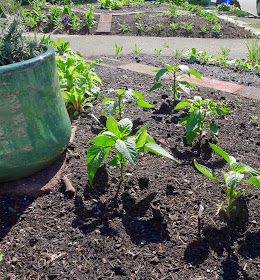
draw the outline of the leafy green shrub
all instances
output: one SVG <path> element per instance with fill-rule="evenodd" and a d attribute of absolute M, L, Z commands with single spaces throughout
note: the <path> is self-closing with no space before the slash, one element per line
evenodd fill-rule
<path fill-rule="evenodd" d="M 215 8 L 219 11 L 230 11 L 231 9 L 231 5 L 228 3 L 222 3 Z"/>
<path fill-rule="evenodd" d="M 90 140 L 87 144 L 89 144 L 94 141 L 94 145 L 89 148 L 87 152 L 87 162 L 89 182 L 93 187 L 93 180 L 96 173 L 105 158 L 107 158 L 112 148 L 115 148 L 115 154 L 112 159 L 108 164 L 112 166 L 120 166 L 120 177 L 122 182 L 125 176 L 123 171 L 126 163 L 129 162 L 134 165 L 137 164 L 138 154 L 144 150 L 169 158 L 178 162 L 174 157 L 156 143 L 153 139 L 147 132 L 147 125 L 138 130 L 135 135 L 131 136 L 133 125 L 132 121 L 127 118 L 122 119 L 118 122 L 110 115 L 107 120 L 106 125 L 106 129 L 102 131 L 99 135 Z"/>
<path fill-rule="evenodd" d="M 208 0 L 188 0 L 189 4 L 198 5 L 203 5 L 204 6 L 209 5 L 210 1 Z"/>
<path fill-rule="evenodd" d="M 222 157 L 228 163 L 230 170 L 229 172 L 223 172 L 224 182 L 225 180 L 225 185 L 221 184 L 217 179 L 214 171 L 209 168 L 194 161 L 195 167 L 203 174 L 216 182 L 218 185 L 226 195 L 227 202 L 227 206 L 226 210 L 221 204 L 220 208 L 224 210 L 228 218 L 230 219 L 230 212 L 236 209 L 234 205 L 234 201 L 241 196 L 250 190 L 256 187 L 260 188 L 260 173 L 249 166 L 245 164 L 237 162 L 233 156 L 230 156 L 220 148 L 210 143 L 211 148 Z M 239 184 L 246 183 L 253 184 L 253 186 L 245 188 L 245 190 L 237 189 Z M 244 179 L 245 173 L 249 174 L 251 177 L 247 179 Z"/>
<path fill-rule="evenodd" d="M 43 52 L 43 49 L 37 41 L 36 38 L 32 39 L 27 35 L 27 31 L 24 25 L 23 25 L 20 17 L 15 15 L 11 16 L 6 14 L 6 17 L 0 19 L 0 66 L 22 61 L 27 60 L 36 56 Z"/>
<path fill-rule="evenodd" d="M 234 13 L 237 17 L 244 17 L 248 16 L 248 12 L 247 12 L 240 10 L 235 10 Z"/>
<path fill-rule="evenodd" d="M 219 102 L 214 102 L 209 99 L 202 100 L 202 98 L 196 95 L 193 100 L 187 99 L 183 102 L 179 102 L 175 108 L 176 109 L 180 109 L 184 107 L 190 107 L 189 111 L 190 115 L 185 117 L 181 119 L 179 123 L 186 125 L 186 140 L 188 145 L 192 143 L 194 139 L 198 136 L 198 141 L 201 141 L 202 136 L 205 134 L 208 128 L 212 137 L 218 141 L 217 134 L 218 136 L 218 128 L 216 124 L 207 122 L 208 117 L 212 115 L 216 115 L 222 118 L 222 113 L 230 113 L 232 109 L 218 107 L 226 104 Z"/>

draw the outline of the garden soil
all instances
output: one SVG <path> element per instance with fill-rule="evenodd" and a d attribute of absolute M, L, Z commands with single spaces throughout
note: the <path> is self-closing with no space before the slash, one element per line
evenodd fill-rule
<path fill-rule="evenodd" d="M 181 163 L 146 152 L 141 152 L 136 166 L 127 164 L 125 170 L 128 174 L 120 185 L 120 171 L 118 167 L 108 166 L 106 160 L 98 170 L 94 180 L 94 188 L 90 187 L 87 174 L 86 156 L 88 147 L 87 142 L 104 129 L 105 117 L 100 115 L 102 108 L 101 101 L 97 101 L 92 108 L 87 108 L 77 117 L 72 117 L 72 124 L 79 126 L 74 142 L 68 147 L 69 155 L 65 172 L 77 192 L 72 196 L 65 194 L 65 186 L 61 181 L 52 193 L 40 198 L 0 196 L 0 250 L 3 255 L 0 268 L 0 279 L 47 280 L 84 279 L 143 280 L 215 279 L 234 280 L 238 279 L 257 280 L 260 274 L 259 189 L 253 189 L 236 202 L 236 210 L 232 214 L 232 221 L 227 221 L 223 212 L 219 211 L 218 204 L 226 206 L 225 195 L 215 183 L 198 172 L 194 166 L 194 159 L 214 170 L 218 178 L 222 181 L 222 172 L 229 170 L 226 162 L 211 150 L 208 143 L 214 141 L 206 134 L 200 143 L 196 140 L 189 147 L 185 140 L 185 127 L 178 124 L 181 118 L 187 115 L 187 109 L 174 110 L 174 103 L 170 93 L 164 87 L 148 94 L 155 81 L 153 76 L 124 70 L 96 65 L 96 71 L 104 83 L 101 89 L 134 89 L 144 94 L 145 100 L 155 105 L 153 110 L 132 107 L 124 111 L 124 116 L 132 120 L 134 124 L 134 132 L 146 124 L 149 134 Z M 219 146 L 238 160 L 258 170 L 260 165 L 260 106 L 259 101 L 207 88 L 198 87 L 193 90 L 190 96 L 183 95 L 183 98 L 198 96 L 225 103 L 232 113 L 223 115 L 223 119 L 217 118 L 212 119 L 219 127 Z M 144 56 L 140 55 L 115 58 L 124 61 L 139 61 L 158 66 L 158 56 Z M 228 75 L 235 82 L 240 83 L 240 76 L 247 77 L 244 73 L 227 70 Z M 224 69 L 214 66 L 214 78 L 221 79 Z M 243 84 L 260 85 L 248 76 L 247 80 L 243 79 Z M 160 57 L 165 63 L 174 63 L 173 58 Z M 200 207 L 204 208 L 201 218 L 197 219 Z M 202 69 L 210 66 L 196 65 Z M 259 117 L 254 123 L 252 116 Z M 201 71 L 205 77 L 207 70 Z"/>

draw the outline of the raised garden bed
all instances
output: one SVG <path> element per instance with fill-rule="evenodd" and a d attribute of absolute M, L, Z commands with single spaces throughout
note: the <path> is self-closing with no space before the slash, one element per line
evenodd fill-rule
<path fill-rule="evenodd" d="M 34 200 L 27 197 L 19 199 L 1 195 L 1 250 L 4 254 L 0 269 L 0 278 L 5 279 L 210 279 L 257 279 L 260 272 L 259 263 L 259 190 L 251 191 L 238 201 L 237 212 L 232 223 L 227 223 L 219 213 L 217 204 L 225 203 L 225 198 L 219 187 L 196 170 L 193 163 L 193 159 L 214 169 L 217 176 L 228 166 L 209 148 L 207 136 L 200 145 L 196 140 L 192 146 L 185 145 L 185 128 L 177 124 L 181 117 L 186 116 L 187 110 L 171 111 L 170 106 L 173 102 L 168 92 L 162 89 L 152 93 L 147 93 L 155 81 L 154 77 L 120 69 L 97 66 L 96 70 L 103 82 L 104 88 L 132 88 L 143 93 L 146 100 L 156 105 L 153 112 L 136 108 L 127 111 L 124 116 L 133 119 L 135 130 L 148 123 L 148 130 L 158 143 L 174 155 L 182 164 L 178 164 L 165 158 L 143 152 L 136 167 L 127 164 L 126 171 L 131 174 L 122 185 L 117 200 L 115 196 L 119 182 L 119 169 L 105 164 L 99 169 L 94 180 L 94 188 L 90 187 L 87 176 L 86 155 L 88 147 L 87 142 L 103 129 L 89 114 L 98 117 L 101 110 L 101 102 L 96 103 L 92 109 L 88 109 L 72 122 L 79 127 L 74 143 L 69 146 L 70 155 L 65 173 L 76 189 L 76 194 L 73 198 L 65 196 L 63 183 L 59 184 L 55 191 L 49 195 Z M 215 120 L 220 129 L 219 134 L 219 146 L 239 160 L 259 170 L 259 155 L 260 151 L 259 134 L 259 121 L 252 123 L 252 116 L 259 116 L 260 108 L 259 101 L 207 88 L 199 88 L 192 91 L 192 96 L 197 95 L 225 103 L 233 112 L 225 115 L 224 119 Z M 157 56 L 146 57 L 140 55 L 139 60 L 153 64 Z M 198 228 L 198 212 L 200 203 L 205 208 Z M 136 56 L 120 57 L 121 61 L 134 62 Z M 234 82 L 237 72 L 229 73 Z M 221 78 L 216 70 L 213 78 Z M 164 56 L 163 61 L 175 63 Z M 104 117 L 99 120 L 104 124 Z"/>

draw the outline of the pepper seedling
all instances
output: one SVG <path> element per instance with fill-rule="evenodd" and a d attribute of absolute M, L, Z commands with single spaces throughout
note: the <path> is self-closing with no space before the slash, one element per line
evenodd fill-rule
<path fill-rule="evenodd" d="M 238 198 L 250 190 L 256 187 L 260 188 L 260 172 L 255 170 L 249 166 L 245 164 L 237 162 L 235 158 L 229 155 L 220 148 L 215 145 L 210 143 L 211 148 L 217 153 L 225 159 L 229 166 L 230 170 L 229 172 L 223 172 L 224 181 L 226 182 L 224 187 L 217 179 L 214 171 L 207 167 L 198 163 L 195 159 L 194 161 L 195 167 L 203 174 L 216 182 L 218 185 L 226 195 L 227 203 L 227 208 L 225 209 L 221 204 L 220 208 L 224 210 L 229 220 L 230 218 L 230 212 L 236 209 L 233 203 Z M 244 183 L 250 183 L 254 185 L 243 190 L 237 190 L 238 185 Z M 245 180 L 245 172 L 252 176 Z"/>
<path fill-rule="evenodd" d="M 87 163 L 89 182 L 93 188 L 93 180 L 96 172 L 102 163 L 104 159 L 108 157 L 110 151 L 113 147 L 115 150 L 115 154 L 112 159 L 108 163 L 108 165 L 115 166 L 120 166 L 120 177 L 122 182 L 125 176 L 123 171 L 126 163 L 128 162 L 135 165 L 137 161 L 138 155 L 141 151 L 146 150 L 155 154 L 166 157 L 179 163 L 173 156 L 155 142 L 151 136 L 146 132 L 147 125 L 144 126 L 137 131 L 135 135 L 131 136 L 133 125 L 132 121 L 127 118 L 122 119 L 118 122 L 110 115 L 107 120 L 106 125 L 106 129 L 104 130 L 98 135 L 89 141 L 88 144 L 94 141 L 94 145 L 89 148 L 87 152 Z"/>
<path fill-rule="evenodd" d="M 221 102 L 214 102 L 209 99 L 202 100 L 201 96 L 195 96 L 193 100 L 187 98 L 184 102 L 180 102 L 176 105 L 175 109 L 180 109 L 184 107 L 190 107 L 189 111 L 190 115 L 185 117 L 180 120 L 179 124 L 186 124 L 186 140 L 188 145 L 192 143 L 194 139 L 198 136 L 199 142 L 208 127 L 209 130 L 212 137 L 218 141 L 217 134 L 218 136 L 218 126 L 214 123 L 208 123 L 207 120 L 208 117 L 214 114 L 222 118 L 222 113 L 229 113 L 233 110 L 226 108 L 222 108 L 218 106 L 222 105 L 226 105 Z"/>

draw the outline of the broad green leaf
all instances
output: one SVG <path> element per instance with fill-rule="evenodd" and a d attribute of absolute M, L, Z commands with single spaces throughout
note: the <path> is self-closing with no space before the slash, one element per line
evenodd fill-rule
<path fill-rule="evenodd" d="M 191 112 L 186 126 L 187 134 L 188 135 L 200 126 L 201 122 L 201 117 L 200 113 L 196 110 L 196 111 Z"/>
<path fill-rule="evenodd" d="M 96 173 L 96 172 L 102 163 L 105 157 L 105 148 L 101 146 L 98 146 L 94 145 L 90 147 L 87 152 L 87 164 L 89 181 L 92 187 L 93 187 L 93 180 Z"/>
<path fill-rule="evenodd" d="M 255 177 L 251 177 L 249 180 L 243 181 L 246 182 L 251 183 L 258 187 L 259 189 L 260 187 L 260 176 L 253 176 Z"/>
<path fill-rule="evenodd" d="M 235 186 L 240 183 L 243 179 L 244 178 L 244 174 L 233 171 L 230 171 L 226 173 L 224 172 L 223 171 L 223 176 L 225 180 L 226 185 L 229 186 Z"/>
<path fill-rule="evenodd" d="M 192 69 L 190 69 L 190 74 L 191 74 L 197 78 L 201 80 L 202 80 L 202 78 L 200 74 Z"/>
<path fill-rule="evenodd" d="M 140 133 L 136 140 L 136 147 L 137 149 L 141 148 L 145 145 L 147 136 L 147 131 L 145 130 L 143 131 L 142 131 L 141 135 Z"/>
<path fill-rule="evenodd" d="M 212 149 L 217 153 L 224 158 L 229 165 L 230 166 L 237 161 L 236 160 L 234 157 L 230 156 L 220 148 L 215 145 L 211 143 L 209 143 Z"/>
<path fill-rule="evenodd" d="M 110 98 L 106 98 L 102 100 L 102 104 L 104 105 L 107 101 L 113 101 L 115 99 Z"/>
<path fill-rule="evenodd" d="M 215 123 L 211 123 L 210 126 L 211 135 L 212 134 L 217 135 L 218 133 L 218 127 Z"/>
<path fill-rule="evenodd" d="M 146 141 L 148 143 L 152 143 L 156 144 L 155 140 L 151 137 L 153 136 L 150 136 L 147 132 Z"/>
<path fill-rule="evenodd" d="M 112 115 L 116 112 L 117 106 L 117 102 L 115 101 L 107 101 L 103 106 L 103 111 L 106 116 Z"/>
<path fill-rule="evenodd" d="M 110 115 L 109 115 L 107 119 L 106 124 L 107 129 L 113 133 L 116 133 L 114 134 L 119 135 L 118 124 L 116 120 Z"/>
<path fill-rule="evenodd" d="M 184 73 L 190 76 L 190 70 L 188 66 L 184 65 L 179 65 L 179 69 Z"/>
<path fill-rule="evenodd" d="M 197 135 L 197 133 L 193 131 L 188 134 L 186 134 L 186 140 L 188 145 L 190 145 L 196 137 Z"/>
<path fill-rule="evenodd" d="M 173 156 L 160 146 L 154 143 L 150 142 L 145 144 L 144 149 L 151 152 L 159 155 L 162 156 L 169 158 L 179 163 L 182 163 L 180 162 L 173 157 Z"/>
<path fill-rule="evenodd" d="M 193 105 L 191 103 L 187 102 L 179 102 L 174 109 L 174 110 L 183 108 L 184 107 L 190 107 Z"/>
<path fill-rule="evenodd" d="M 137 100 L 136 105 L 140 107 L 147 108 L 154 108 L 155 105 L 153 105 L 143 100 Z"/>
<path fill-rule="evenodd" d="M 108 162 L 108 165 L 112 166 L 116 166 L 120 164 L 119 159 L 118 157 L 114 155 L 112 160 Z"/>
<path fill-rule="evenodd" d="M 143 100 L 144 100 L 144 98 L 142 94 L 140 92 L 136 91 L 132 91 L 134 95 L 135 94 L 138 98 L 138 99 Z"/>
<path fill-rule="evenodd" d="M 190 87 L 189 83 L 183 81 L 179 83 L 179 86 L 181 90 L 182 90 L 189 95 L 191 90 L 190 91 Z"/>
<path fill-rule="evenodd" d="M 215 175 L 214 171 L 207 167 L 198 163 L 195 159 L 194 162 L 195 167 L 201 172 L 201 173 L 217 182 L 218 182 Z"/>
<path fill-rule="evenodd" d="M 117 127 L 121 134 L 123 135 L 131 133 L 132 131 L 133 124 L 132 121 L 127 118 L 123 118 L 125 119 L 120 120 L 118 123 Z"/>
<path fill-rule="evenodd" d="M 119 139 L 118 139 L 115 144 L 115 147 L 119 153 L 121 153 L 126 160 L 135 165 L 137 161 L 138 153 L 136 148 L 136 144 L 135 139 L 134 139 L 130 137 L 123 141 Z"/>
<path fill-rule="evenodd" d="M 162 69 L 161 69 L 157 72 L 156 77 L 156 82 L 158 83 L 161 78 L 164 74 L 168 72 L 169 71 L 165 68 L 164 68 Z"/>
<path fill-rule="evenodd" d="M 129 100 L 131 100 L 135 102 L 137 102 L 139 98 L 132 90 L 127 90 L 125 93 L 124 97 Z"/>
<path fill-rule="evenodd" d="M 192 55 L 191 57 L 190 55 L 189 63 L 193 63 L 196 59 L 196 57 Z"/>
<path fill-rule="evenodd" d="M 163 86 L 161 83 L 157 83 L 153 85 L 151 89 L 150 88 L 148 92 L 150 92 L 159 88 Z"/>

